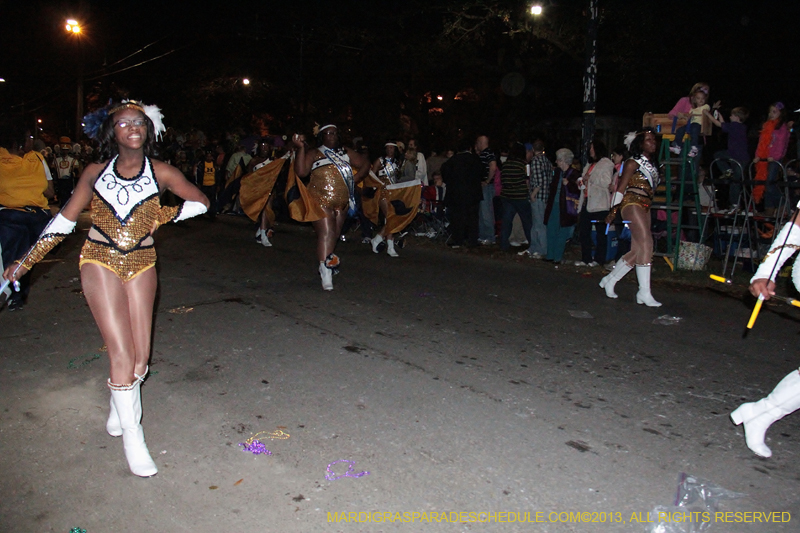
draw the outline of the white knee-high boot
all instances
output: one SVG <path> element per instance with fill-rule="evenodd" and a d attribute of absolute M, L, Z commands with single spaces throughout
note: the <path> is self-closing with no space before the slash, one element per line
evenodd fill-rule
<path fill-rule="evenodd" d="M 324 261 L 319 263 L 319 271 L 321 278 L 322 288 L 327 291 L 333 291 L 333 286 L 332 279 L 333 275 L 332 271 L 326 265 Z"/>
<path fill-rule="evenodd" d="M 770 449 L 764 442 L 766 431 L 775 422 L 800 408 L 800 372 L 794 370 L 780 381 L 771 393 L 766 397 L 756 402 L 745 403 L 730 414 L 731 418 L 736 425 L 744 424 L 745 433 L 747 446 L 756 454 L 762 457 L 771 457 L 772 453 Z"/>
<path fill-rule="evenodd" d="M 618 295 L 614 292 L 614 288 L 617 282 L 623 278 L 633 267 L 629 265 L 620 257 L 613 270 L 609 274 L 602 278 L 599 284 L 600 287 L 605 289 L 607 297 L 612 298 L 618 298 Z"/>
<path fill-rule="evenodd" d="M 116 409 L 114 404 L 113 395 L 111 395 L 110 400 L 110 409 L 109 416 L 107 421 L 106 428 L 108 434 L 114 437 L 119 437 L 123 434 L 120 422 L 119 416 Z"/>
<path fill-rule="evenodd" d="M 125 453 L 131 472 L 138 476 L 147 477 L 155 475 L 158 470 L 150 455 L 145 442 L 141 419 L 142 414 L 140 388 L 142 382 L 137 379 L 132 385 L 118 385 L 108 382 L 114 405 L 120 421 Z"/>
<path fill-rule="evenodd" d="M 399 257 L 399 254 L 396 252 L 393 239 L 391 239 L 386 241 L 387 243 L 387 254 L 392 257 Z"/>
<path fill-rule="evenodd" d="M 651 293 L 650 284 L 651 264 L 645 265 L 636 265 L 636 272 L 639 285 L 639 289 L 636 296 L 636 302 L 639 304 L 644 304 L 650 307 L 660 307 L 662 304 L 655 300 Z"/>
<path fill-rule="evenodd" d="M 119 416 L 113 401 L 113 396 L 110 397 L 110 411 L 106 426 L 108 434 L 114 437 L 119 437 L 123 434 Z M 140 383 L 143 382 L 149 371 L 149 364 L 146 368 L 144 373 L 140 376 L 134 372 L 135 379 Z M 139 402 L 138 407 L 139 410 L 138 415 L 139 419 L 141 419 L 141 405 Z"/>

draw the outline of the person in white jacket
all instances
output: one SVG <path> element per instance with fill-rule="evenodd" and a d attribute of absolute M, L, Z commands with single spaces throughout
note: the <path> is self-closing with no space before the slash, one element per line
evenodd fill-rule
<path fill-rule="evenodd" d="M 611 187 L 614 175 L 614 163 L 608 156 L 608 151 L 605 145 L 597 139 L 590 146 L 590 162 L 584 167 L 582 176 L 578 182 L 582 193 L 579 226 L 581 249 L 581 260 L 576 262 L 576 266 L 587 266 L 594 267 L 606 263 L 607 247 L 607 240 L 605 220 L 611 207 L 610 203 Z M 591 233 L 593 224 L 596 229 L 596 245 L 593 259 Z"/>
<path fill-rule="evenodd" d="M 735 425 L 743 425 L 747 447 L 757 455 L 768 459 L 773 453 L 765 441 L 766 433 L 772 424 L 786 416 L 800 409 L 800 371 L 795 368 L 778 383 L 770 394 L 758 401 L 745 403 L 732 412 L 730 416 Z M 783 265 L 800 247 L 800 210 L 775 238 L 768 253 L 751 279 L 750 292 L 761 300 L 768 300 L 775 295 L 775 280 Z M 792 277 L 795 287 L 800 288 L 800 255 L 793 264 Z"/>

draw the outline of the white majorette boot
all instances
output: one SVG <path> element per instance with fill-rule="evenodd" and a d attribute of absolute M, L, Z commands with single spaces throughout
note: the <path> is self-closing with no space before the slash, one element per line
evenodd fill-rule
<path fill-rule="evenodd" d="M 384 240 L 383 236 L 379 234 L 375 235 L 371 240 L 372 249 L 374 253 L 379 253 L 378 248 L 381 242 L 385 241 Z"/>
<path fill-rule="evenodd" d="M 154 475 L 158 472 L 157 468 L 150 455 L 145 442 L 143 430 L 141 423 L 141 400 L 140 389 L 141 383 L 138 379 L 129 385 L 119 385 L 111 383 L 109 378 L 108 385 L 111 390 L 112 400 L 119 418 L 121 427 L 125 453 L 131 472 L 140 477 L 149 477 Z"/>
<path fill-rule="evenodd" d="M 319 271 L 321 278 L 322 284 L 322 288 L 327 291 L 333 291 L 333 286 L 332 279 L 333 275 L 332 271 L 326 265 L 324 261 L 319 263 Z"/>
<path fill-rule="evenodd" d="M 270 247 L 273 245 L 272 244 L 269 239 L 269 236 L 271 232 L 266 230 L 260 230 L 262 231 L 260 239 L 260 243 L 264 246 L 266 247 Z"/>
<path fill-rule="evenodd" d="M 645 265 L 636 265 L 636 273 L 639 284 L 639 289 L 636 296 L 636 300 L 637 304 L 644 304 L 650 307 L 660 307 L 662 304 L 655 300 L 651 293 L 650 284 L 651 264 Z"/>
<path fill-rule="evenodd" d="M 108 434 L 113 437 L 118 437 L 123 435 L 120 421 L 119 416 L 116 409 L 114 404 L 113 395 L 111 395 L 110 400 L 110 409 L 109 416 L 107 421 L 106 428 Z"/>
<path fill-rule="evenodd" d="M 620 258 L 613 269 L 609 274 L 602 278 L 599 284 L 600 287 L 605 289 L 607 297 L 612 298 L 618 298 L 618 295 L 614 292 L 614 288 L 617 282 L 621 280 L 633 267 L 629 265 L 621 258 Z"/>
<path fill-rule="evenodd" d="M 394 241 L 393 239 L 385 241 L 387 242 L 387 254 L 392 257 L 399 257 L 399 255 L 396 251 L 394 245 Z"/>
<path fill-rule="evenodd" d="M 771 457 L 772 453 L 769 447 L 765 444 L 765 433 L 772 424 L 777 421 L 800 408 L 800 372 L 794 370 L 780 381 L 771 393 L 766 397 L 756 402 L 744 403 L 731 413 L 730 417 L 736 425 L 744 424 L 746 444 L 755 454 L 766 458 Z"/>
<path fill-rule="evenodd" d="M 261 243 L 261 239 L 262 235 L 266 232 L 264 230 L 259 228 L 256 233 L 255 237 L 255 241 L 258 243 Z"/>
<path fill-rule="evenodd" d="M 113 394 L 110 400 L 110 411 L 106 426 L 108 434 L 114 437 L 118 437 L 123 435 L 120 419 L 113 401 Z M 136 379 L 139 383 L 143 382 L 149 371 L 149 364 L 142 376 L 137 375 L 139 374 L 133 373 Z M 141 405 L 139 402 L 138 407 L 139 410 L 137 415 L 140 420 L 141 418 Z"/>

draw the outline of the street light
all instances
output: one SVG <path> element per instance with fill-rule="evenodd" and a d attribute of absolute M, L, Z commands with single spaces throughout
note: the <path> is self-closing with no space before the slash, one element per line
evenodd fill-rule
<path fill-rule="evenodd" d="M 81 57 L 79 61 L 77 85 L 77 102 L 76 109 L 75 132 L 75 139 L 80 139 L 81 133 L 81 122 L 83 114 L 83 57 L 82 50 L 80 46 L 80 37 L 82 34 L 82 29 L 80 23 L 74 19 L 66 19 L 65 29 L 68 33 L 78 39 L 78 46 Z"/>
<path fill-rule="evenodd" d="M 538 4 L 535 4 L 531 6 L 530 11 L 532 15 L 537 16 L 542 14 L 543 10 L 542 6 Z"/>
<path fill-rule="evenodd" d="M 73 19 L 68 19 L 65 26 L 67 31 L 74 34 L 81 34 L 81 27 L 77 20 Z"/>

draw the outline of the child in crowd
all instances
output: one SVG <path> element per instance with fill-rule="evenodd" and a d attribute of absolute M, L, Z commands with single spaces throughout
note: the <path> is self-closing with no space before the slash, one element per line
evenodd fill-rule
<path fill-rule="evenodd" d="M 692 158 L 697 156 L 699 151 L 699 139 L 704 112 L 710 111 L 710 106 L 706 103 L 708 98 L 708 86 L 703 86 L 694 90 L 690 96 L 691 107 L 687 114 L 687 124 L 679 128 L 675 131 L 675 139 L 670 147 L 670 151 L 675 154 L 681 154 L 682 150 L 681 147 L 685 133 L 690 136 L 691 147 L 688 156 Z"/>
<path fill-rule="evenodd" d="M 763 198 L 765 216 L 773 216 L 780 201 L 781 193 L 776 184 L 780 168 L 779 163 L 785 156 L 789 141 L 791 122 L 786 123 L 786 110 L 783 102 L 776 102 L 769 107 L 768 120 L 763 124 L 753 162 L 756 167 L 756 176 L 755 180 L 758 184 L 754 187 L 753 194 L 755 203 L 759 204 Z"/>
<path fill-rule="evenodd" d="M 730 122 L 725 122 L 721 114 L 717 120 L 708 110 L 703 113 L 716 126 L 721 128 L 728 136 L 727 150 L 718 151 L 714 155 L 715 163 L 724 177 L 731 180 L 729 190 L 729 202 L 732 209 L 738 208 L 742 189 L 743 169 L 750 159 L 748 152 L 747 137 L 747 127 L 745 123 L 749 117 L 749 110 L 744 107 L 736 107 L 731 111 Z"/>
<path fill-rule="evenodd" d="M 687 96 L 680 98 L 674 107 L 668 114 L 669 117 L 673 118 L 682 114 L 689 113 L 692 108 L 691 98 L 694 93 L 699 90 L 703 90 L 707 96 L 709 94 L 710 88 L 708 84 L 703 82 L 699 82 L 694 85 Z M 715 109 L 717 106 L 715 103 Z"/>

